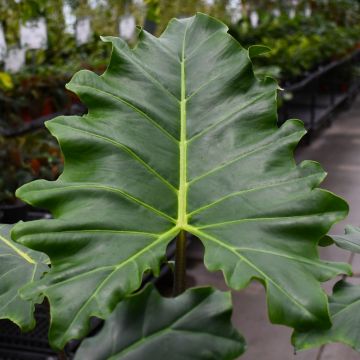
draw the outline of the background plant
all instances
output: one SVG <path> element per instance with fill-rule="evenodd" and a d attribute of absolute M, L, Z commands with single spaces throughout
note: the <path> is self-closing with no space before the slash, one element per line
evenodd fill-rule
<path fill-rule="evenodd" d="M 0 203 L 13 204 L 16 200 L 14 193 L 18 187 L 32 180 L 39 178 L 45 178 L 49 180 L 53 180 L 57 178 L 62 169 L 62 159 L 59 148 L 55 140 L 44 130 L 40 130 L 31 134 L 12 138 L 8 138 L 0 137 L 0 167 L 2 171 L 0 175 Z"/>

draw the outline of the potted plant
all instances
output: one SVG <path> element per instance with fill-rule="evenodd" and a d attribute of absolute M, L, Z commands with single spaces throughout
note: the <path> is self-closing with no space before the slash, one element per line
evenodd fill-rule
<path fill-rule="evenodd" d="M 333 321 L 321 283 L 340 274 L 352 274 L 348 264 L 320 260 L 317 250 L 319 244 L 328 245 L 323 239 L 332 225 L 346 216 L 349 208 L 344 200 L 318 187 L 326 175 L 319 164 L 307 160 L 296 166 L 292 152 L 305 131 L 301 121 L 291 119 L 278 129 L 276 110 L 277 83 L 272 79 L 259 80 L 253 74 L 251 56 L 265 51 L 263 46 L 245 50 L 227 32 L 227 27 L 217 20 L 199 12 L 195 17 L 172 21 L 159 39 L 145 32 L 140 32 L 138 45 L 132 49 L 121 39 L 113 37 L 102 38 L 114 46 L 110 63 L 105 73 L 99 76 L 89 71 L 79 71 L 66 87 L 76 93 L 89 109 L 85 116 L 60 117 L 47 123 L 47 127 L 59 142 L 65 159 L 64 171 L 56 181 L 37 180 L 18 189 L 17 196 L 29 204 L 48 209 L 54 215 L 53 219 L 17 223 L 12 229 L 6 228 L 0 238 L 1 251 L 12 255 L 0 268 L 5 280 L 0 285 L 7 301 L 1 304 L 1 317 L 10 319 L 26 330 L 34 326 L 33 311 L 35 303 L 41 303 L 46 297 L 50 307 L 49 341 L 53 348 L 61 351 L 70 340 L 83 338 L 89 333 L 91 317 L 108 319 L 100 335 L 85 340 L 75 359 L 161 359 L 171 354 L 171 359 L 198 358 L 235 359 L 245 351 L 244 339 L 230 324 L 231 306 L 229 293 L 206 287 L 186 290 L 186 233 L 199 237 L 205 248 L 205 265 L 209 271 L 221 270 L 229 287 L 238 291 L 245 288 L 252 280 L 260 281 L 266 288 L 270 322 L 289 326 L 299 334 L 314 329 L 331 329 Z M 151 286 L 141 290 L 143 274 L 150 272 L 157 276 L 168 246 L 176 238 L 174 298 L 162 299 Z M 25 276 L 18 276 L 8 269 L 18 265 Z M 309 341 L 299 342 L 293 337 L 298 348 L 307 348 Z"/>

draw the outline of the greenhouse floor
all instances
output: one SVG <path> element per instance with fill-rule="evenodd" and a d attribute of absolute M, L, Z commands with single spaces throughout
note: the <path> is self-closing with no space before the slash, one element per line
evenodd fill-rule
<path fill-rule="evenodd" d="M 342 112 L 335 118 L 332 126 L 326 129 L 308 146 L 301 147 L 297 152 L 296 157 L 298 161 L 309 159 L 319 161 L 329 174 L 322 186 L 343 197 L 349 202 L 351 210 L 347 219 L 334 227 L 330 233 L 342 234 L 345 224 L 360 225 L 360 95 L 357 100 L 349 110 Z M 307 350 L 294 354 L 294 350 L 290 343 L 291 330 L 283 326 L 273 325 L 268 322 L 264 290 L 261 284 L 254 281 L 247 289 L 241 292 L 233 292 L 233 300 L 234 304 L 233 321 L 237 329 L 245 336 L 248 346 L 248 350 L 240 360 L 360 360 L 360 355 L 350 348 L 340 344 L 327 345 L 319 349 Z M 203 249 L 201 243 L 194 243 L 189 250 L 189 285 L 211 284 L 225 291 L 226 287 L 220 273 L 209 273 L 202 264 Z M 321 250 L 321 258 L 338 261 L 351 262 L 356 276 L 350 280 L 353 282 L 360 282 L 360 254 L 350 257 L 350 253 L 331 246 Z M 323 285 L 329 293 L 336 280 Z"/>

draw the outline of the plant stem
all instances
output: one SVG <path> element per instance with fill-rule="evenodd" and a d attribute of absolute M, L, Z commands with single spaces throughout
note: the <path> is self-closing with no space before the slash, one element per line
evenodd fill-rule
<path fill-rule="evenodd" d="M 65 350 L 60 350 L 62 351 L 58 352 L 58 359 L 61 360 L 67 360 L 67 356 L 66 355 Z"/>
<path fill-rule="evenodd" d="M 174 286 L 173 295 L 175 296 L 179 295 L 185 291 L 186 287 L 186 232 L 183 230 L 181 230 L 178 236 L 176 241 L 175 264 L 175 273 Z"/>

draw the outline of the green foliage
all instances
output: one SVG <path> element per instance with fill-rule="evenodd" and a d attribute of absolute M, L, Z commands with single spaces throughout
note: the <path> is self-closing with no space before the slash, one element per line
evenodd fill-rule
<path fill-rule="evenodd" d="M 232 34 L 246 47 L 255 43 L 265 45 L 271 48 L 272 51 L 256 61 L 259 66 L 279 66 L 281 69 L 281 78 L 284 80 L 293 80 L 307 72 L 313 70 L 318 66 L 344 56 L 355 48 L 359 42 L 360 20 L 359 12 L 357 12 L 359 21 L 349 24 L 344 24 L 339 21 L 337 22 L 325 13 L 318 10 L 314 15 L 308 18 L 300 14 L 292 19 L 284 15 L 278 18 L 272 17 L 267 13 L 263 15 L 259 27 L 253 29 L 249 24 L 249 20 L 246 18 L 231 30 Z"/>
<path fill-rule="evenodd" d="M 331 237 L 337 246 L 346 250 L 357 253 L 360 253 L 360 228 L 349 225 L 345 227 L 345 235 L 331 236 Z"/>
<path fill-rule="evenodd" d="M 47 264 L 48 260 L 47 256 L 15 243 L 11 240 L 10 235 L 11 225 L 0 225 L 0 276 L 1 280 L 0 285 L 0 319 L 8 319 L 14 322 L 24 331 L 32 329 L 35 325 L 35 320 L 33 315 L 34 309 L 34 301 L 26 301 L 20 298 L 18 291 L 23 285 L 31 283 L 39 279 L 43 273 L 48 270 Z"/>
<path fill-rule="evenodd" d="M 320 346 L 329 343 L 340 342 L 348 345 L 360 353 L 360 345 L 358 328 L 360 328 L 360 285 L 352 285 L 344 281 L 340 281 L 334 286 L 333 295 L 329 297 L 330 312 L 333 324 L 331 328 L 326 330 L 312 329 L 306 332 L 295 332 L 293 336 L 293 341 L 296 348 L 302 350 Z"/>
<path fill-rule="evenodd" d="M 171 355 L 172 360 L 191 359 L 195 360 L 224 359 L 230 360 L 238 358 L 245 350 L 245 344 L 244 340 L 231 325 L 231 296 L 229 292 L 225 293 L 207 287 L 190 289 L 183 294 L 173 299 L 162 298 L 152 286 L 148 285 L 145 289 L 120 303 L 106 322 L 103 328 L 95 337 L 86 339 L 76 353 L 75 360 L 83 360 L 87 359 L 100 360 L 114 358 L 119 359 L 166 359 Z M 167 315 L 159 317 L 159 314 Z"/>
<path fill-rule="evenodd" d="M 90 317 L 108 318 L 119 301 L 140 287 L 143 273 L 149 269 L 156 275 L 164 258 L 167 245 L 182 230 L 197 236 L 205 245 L 205 264 L 210 271 L 222 270 L 228 285 L 237 290 L 244 289 L 253 278 L 261 281 L 266 287 L 270 321 L 301 329 L 330 326 L 327 299 L 319 283 L 351 270 L 346 264 L 321 261 L 316 250 L 318 242 L 333 224 L 345 216 L 348 209 L 345 201 L 318 187 L 325 175 L 319 164 L 307 161 L 296 166 L 293 157 L 293 149 L 304 133 L 303 125 L 297 120 L 288 121 L 279 129 L 276 124 L 276 82 L 270 79 L 260 81 L 254 76 L 248 52 L 229 36 L 225 25 L 206 15 L 199 14 L 191 18 L 171 21 L 166 31 L 158 39 L 145 32 L 141 32 L 139 44 L 132 50 L 121 39 L 108 37 L 103 40 L 114 45 L 108 70 L 100 76 L 85 70 L 76 74 L 68 86 L 87 105 L 89 112 L 83 117 L 61 117 L 47 123 L 47 127 L 58 140 L 65 158 L 65 170 L 56 182 L 36 181 L 19 189 L 17 195 L 27 203 L 51 210 L 55 219 L 20 223 L 13 229 L 13 237 L 19 243 L 50 255 L 52 270 L 35 284 L 31 284 L 22 290 L 22 296 L 31 299 L 47 296 L 51 307 L 52 320 L 49 339 L 55 348 L 62 348 L 70 339 L 82 337 L 87 334 Z"/>
<path fill-rule="evenodd" d="M 330 343 L 339 342 L 347 344 L 360 353 L 360 343 L 357 329 L 360 327 L 360 286 L 351 284 L 341 280 L 333 287 L 333 295 L 329 297 L 329 303 L 332 322 L 332 327 L 325 330 L 313 329 L 303 332 L 295 332 L 293 336 L 293 342 L 296 347 L 301 350 L 315 347 Z M 356 253 L 360 253 L 360 229 L 349 225 L 345 229 L 345 235 L 335 236 L 331 236 L 335 244 L 339 247 Z"/>

